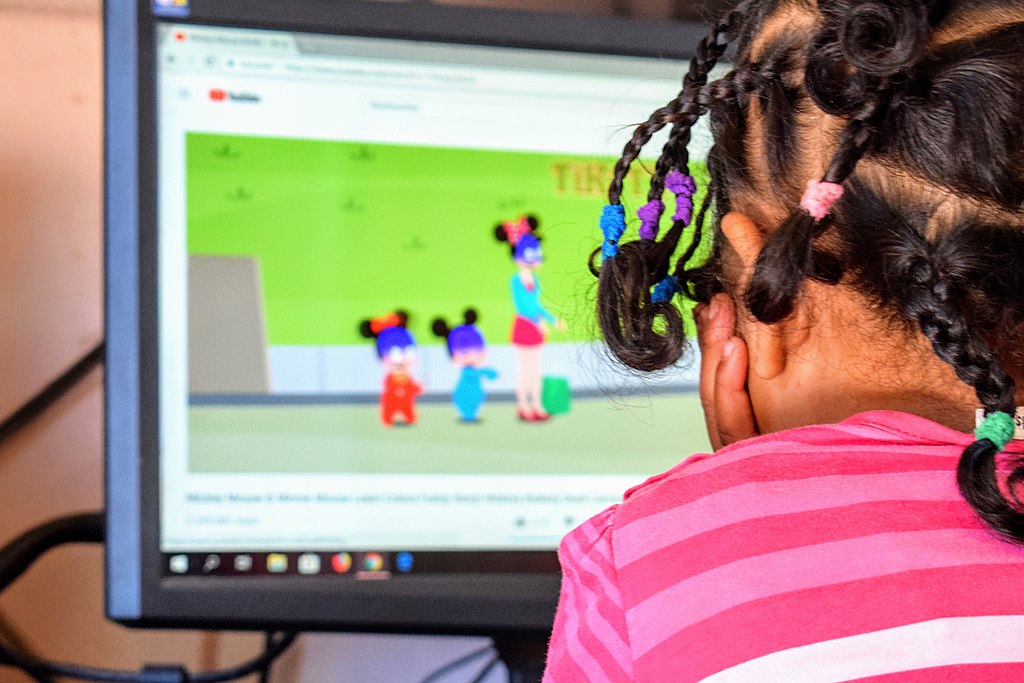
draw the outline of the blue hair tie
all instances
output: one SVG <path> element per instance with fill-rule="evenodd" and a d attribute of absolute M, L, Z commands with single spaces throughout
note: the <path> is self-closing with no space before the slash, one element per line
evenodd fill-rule
<path fill-rule="evenodd" d="M 651 299 L 652 303 L 662 303 L 671 301 L 672 297 L 682 291 L 679 283 L 676 277 L 670 274 L 660 281 L 655 287 L 651 295 Z"/>
<path fill-rule="evenodd" d="M 604 260 L 614 257 L 618 252 L 618 241 L 625 231 L 625 217 L 624 206 L 617 204 L 608 204 L 603 208 L 600 220 L 600 228 L 605 239 L 602 245 L 602 254 Z"/>

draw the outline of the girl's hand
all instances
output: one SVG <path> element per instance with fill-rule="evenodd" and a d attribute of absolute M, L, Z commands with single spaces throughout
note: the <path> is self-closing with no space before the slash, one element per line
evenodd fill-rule
<path fill-rule="evenodd" d="M 542 334 L 545 339 L 551 334 L 552 330 L 560 332 L 564 332 L 567 331 L 568 327 L 564 320 L 557 318 L 551 324 L 544 320 L 540 320 L 538 324 L 542 332 Z"/>
<path fill-rule="evenodd" d="M 759 434 L 746 384 L 747 370 L 747 347 L 743 340 L 735 335 L 736 322 L 734 305 L 730 297 L 724 294 L 717 294 L 707 306 L 699 305 L 694 311 L 698 329 L 698 340 L 701 353 L 700 396 L 710 441 L 714 450 Z"/>

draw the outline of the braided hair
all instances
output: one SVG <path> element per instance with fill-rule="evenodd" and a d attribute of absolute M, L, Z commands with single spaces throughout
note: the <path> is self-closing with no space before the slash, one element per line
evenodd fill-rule
<path fill-rule="evenodd" d="M 678 219 L 661 238 L 627 241 L 614 232 L 590 261 L 598 279 L 598 319 L 610 350 L 622 363 L 639 370 L 656 370 L 675 364 L 687 349 L 682 314 L 660 285 L 669 277 L 680 297 L 703 303 L 720 289 L 721 239 L 713 239 L 710 255 L 703 263 L 692 263 L 705 236 L 704 215 L 713 206 L 716 220 L 729 211 L 732 197 L 752 193 L 773 198 L 786 217 L 766 239 L 741 300 L 754 318 L 768 324 L 790 317 L 808 279 L 857 288 L 882 313 L 922 334 L 961 380 L 973 388 L 985 413 L 1014 413 L 1016 386 L 1005 362 L 1024 367 L 1024 355 L 1014 349 L 1024 338 L 1024 274 L 1019 266 L 1024 258 L 1024 16 L 1019 3 L 969 0 L 745 0 L 713 29 L 698 47 L 678 96 L 639 125 L 624 149 L 609 188 L 609 203 L 619 206 L 624 176 L 654 134 L 669 125 L 672 130 L 652 173 L 649 201 L 659 200 L 672 171 L 688 172 L 690 130 L 701 115 L 708 114 L 715 142 L 707 159 L 711 185 L 691 231 Z M 1024 482 L 1024 466 L 1017 462 L 1001 487 L 996 464 L 1001 446 L 980 437 L 963 454 L 956 474 L 962 494 L 983 520 L 1006 537 L 1024 543 L 1024 510 L 1013 489 Z M 800 180 L 816 174 L 821 182 L 841 189 L 842 195 L 826 214 L 817 215 L 800 205 Z M 730 48 L 733 70 L 709 84 L 708 73 Z"/>

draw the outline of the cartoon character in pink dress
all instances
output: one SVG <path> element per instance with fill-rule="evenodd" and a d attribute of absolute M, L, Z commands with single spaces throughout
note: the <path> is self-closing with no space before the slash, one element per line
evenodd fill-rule
<path fill-rule="evenodd" d="M 542 375 L 541 352 L 542 346 L 551 328 L 563 329 L 565 324 L 549 312 L 541 303 L 541 286 L 536 273 L 543 261 L 540 239 L 537 233 L 538 221 L 534 216 L 521 216 L 515 220 L 507 221 L 496 226 L 495 235 L 498 240 L 509 244 L 517 272 L 511 277 L 511 294 L 516 313 L 512 323 L 511 339 L 518 365 L 516 394 L 518 418 L 524 421 L 536 422 L 548 420 L 551 416 L 543 407 L 541 400 Z"/>

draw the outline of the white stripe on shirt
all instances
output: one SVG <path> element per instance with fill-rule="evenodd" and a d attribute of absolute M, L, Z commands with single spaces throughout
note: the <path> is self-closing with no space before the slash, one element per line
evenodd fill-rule
<path fill-rule="evenodd" d="M 806 683 L 832 683 L 920 669 L 961 664 L 998 664 L 1024 661 L 1024 615 L 947 618 L 929 621 L 797 647 L 773 653 L 738 665 L 703 679 L 703 683 L 749 683 L 753 681 L 782 681 Z"/>

